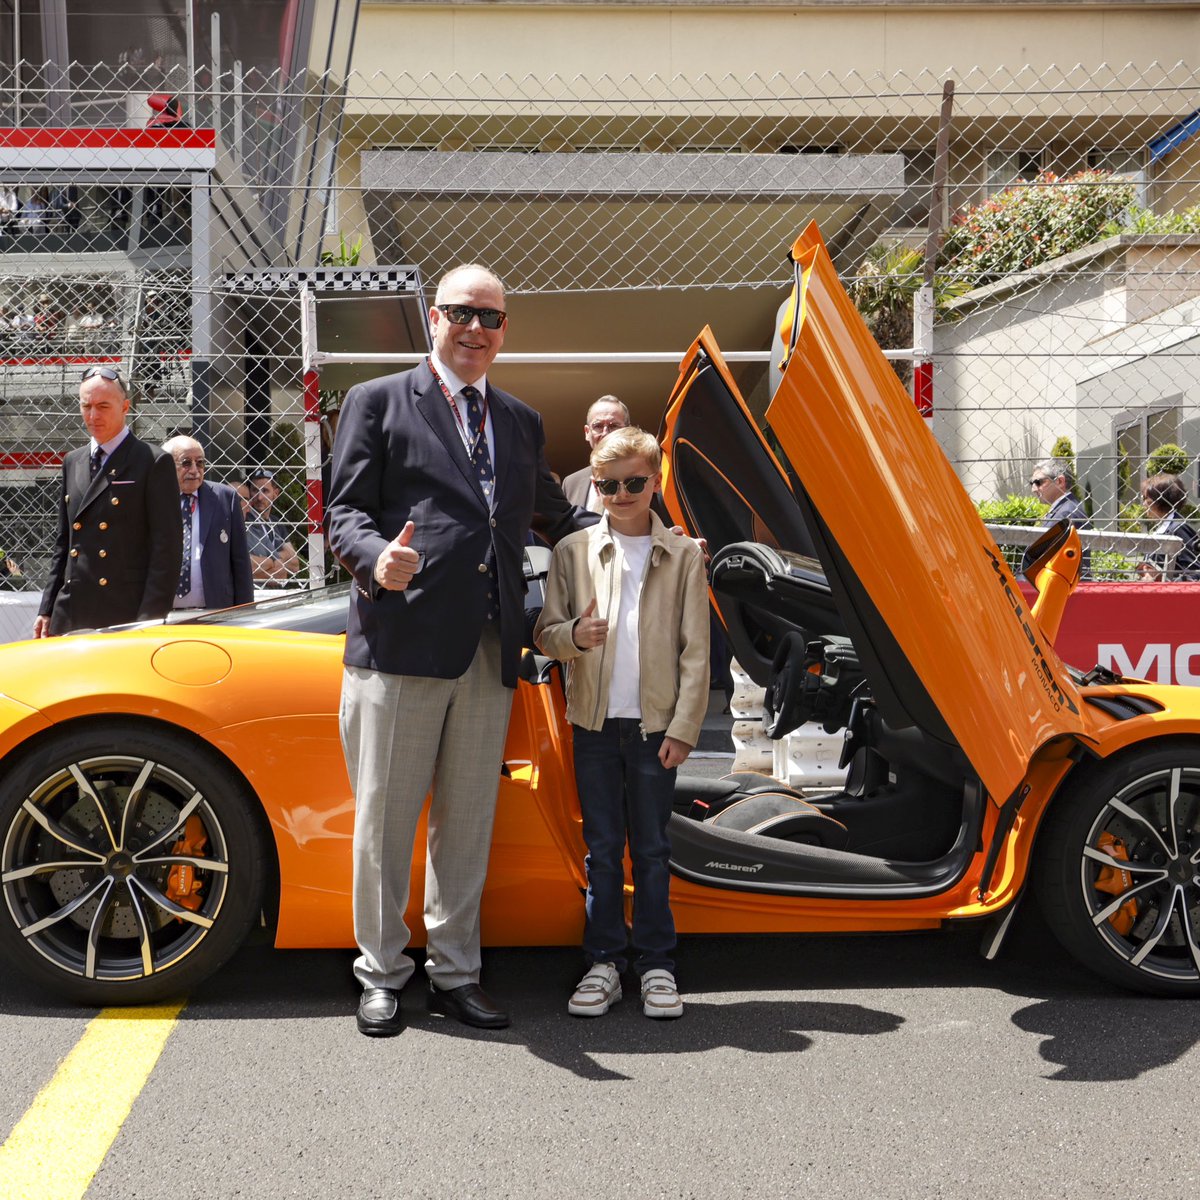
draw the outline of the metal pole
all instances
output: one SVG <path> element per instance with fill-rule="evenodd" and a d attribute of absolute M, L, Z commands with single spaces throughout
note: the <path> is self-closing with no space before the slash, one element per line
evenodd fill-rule
<path fill-rule="evenodd" d="M 14 125 L 20 128 L 22 121 L 22 83 L 21 79 L 22 67 L 21 18 L 21 7 L 20 0 L 14 0 L 13 28 L 14 32 L 14 99 Z"/>
<path fill-rule="evenodd" d="M 683 350 L 654 352 L 539 352 L 499 353 L 495 360 L 498 364 L 541 365 L 592 365 L 659 364 L 678 365 L 683 356 Z M 378 365 L 419 363 L 427 357 L 426 352 L 323 352 L 316 349 L 315 340 L 305 343 L 302 325 L 302 343 L 309 365 L 355 364 Z M 729 363 L 770 362 L 772 357 L 770 350 L 721 352 L 723 359 Z M 906 360 L 915 357 L 914 349 L 882 350 L 884 357 L 890 360 Z"/>
<path fill-rule="evenodd" d="M 306 476 L 306 493 L 308 524 L 308 574 L 310 587 L 319 587 L 325 583 L 325 552 L 323 532 L 323 493 L 321 473 L 321 435 L 319 397 L 319 373 L 315 368 L 306 370 L 304 376 L 304 437 Z"/>
<path fill-rule="evenodd" d="M 196 69 L 194 23 L 194 0 L 185 0 L 185 48 L 187 64 L 188 92 L 188 110 L 194 114 L 196 105 L 197 90 L 196 85 Z"/>
<path fill-rule="evenodd" d="M 210 26 L 211 50 L 211 66 L 212 74 L 211 87 L 212 125 L 219 139 L 223 140 L 221 116 L 221 94 L 220 33 L 220 16 L 218 12 L 212 12 Z"/>
<path fill-rule="evenodd" d="M 932 419 L 934 409 L 933 394 L 933 364 L 934 286 L 936 274 L 936 259 L 942 236 L 942 211 L 948 172 L 949 143 L 955 84 L 950 78 L 944 83 L 935 155 L 924 260 L 923 283 L 914 301 L 914 361 L 913 384 L 914 403 L 922 417 Z"/>

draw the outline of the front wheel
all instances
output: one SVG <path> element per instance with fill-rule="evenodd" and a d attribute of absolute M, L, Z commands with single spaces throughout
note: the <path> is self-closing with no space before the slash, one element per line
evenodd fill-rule
<path fill-rule="evenodd" d="M 161 730 L 108 725 L 50 735 L 17 762 L 0 785 L 0 956 L 63 997 L 92 1004 L 138 1004 L 182 994 L 213 972 L 239 945 L 261 910 L 266 842 L 251 811 L 253 799 L 243 781 L 221 759 L 182 736 Z"/>
<path fill-rule="evenodd" d="M 1036 886 L 1043 915 L 1062 944 L 1087 967 L 1126 988 L 1166 996 L 1200 996 L 1200 747 L 1173 745 L 1128 753 L 1113 761 L 1086 766 L 1055 802 L 1039 841 Z"/>

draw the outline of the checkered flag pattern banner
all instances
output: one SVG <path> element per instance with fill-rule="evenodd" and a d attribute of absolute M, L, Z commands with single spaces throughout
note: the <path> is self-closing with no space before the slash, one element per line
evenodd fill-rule
<path fill-rule="evenodd" d="M 191 76 L 180 63 L 128 61 L 106 67 L 17 65 L 0 95 L 0 539 L 8 585 L 41 587 L 52 543 L 61 455 L 84 439 L 77 408 L 80 371 L 94 362 L 118 366 L 129 381 L 136 433 L 151 441 L 192 430 L 203 440 L 213 480 L 238 481 L 253 467 L 271 467 L 282 489 L 276 508 L 308 568 L 296 580 L 333 577 L 322 551 L 319 523 L 333 421 L 347 377 L 333 371 L 305 387 L 300 296 L 358 313 L 322 349 L 386 350 L 399 324 L 412 349 L 426 345 L 420 312 L 447 266 L 484 257 L 516 296 L 658 295 L 664 303 L 696 292 L 765 305 L 759 349 L 770 347 L 772 315 L 791 283 L 784 250 L 810 217 L 823 223 L 838 270 L 881 346 L 902 352 L 893 367 L 928 403 L 932 430 L 989 523 L 1010 528 L 1013 553 L 1047 510 L 1029 482 L 1048 462 L 1065 473 L 1098 534 L 1090 544 L 1095 578 L 1134 579 L 1150 518 L 1140 488 L 1148 476 L 1175 474 L 1193 505 L 1200 434 L 1200 113 L 1191 66 L 941 72 L 912 76 L 559 78 L 283 75 L 219 64 Z M 406 296 L 412 305 L 371 341 L 367 304 L 382 296 Z M 945 188 L 934 189 L 945 108 Z"/>

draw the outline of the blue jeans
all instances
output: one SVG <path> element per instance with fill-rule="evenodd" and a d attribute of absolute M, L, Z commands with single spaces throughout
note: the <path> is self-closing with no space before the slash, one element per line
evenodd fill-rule
<path fill-rule="evenodd" d="M 588 965 L 609 960 L 622 972 L 628 963 L 623 897 L 624 875 L 623 858 L 627 835 L 633 870 L 634 892 L 632 934 L 635 969 L 640 976 L 654 967 L 674 971 L 675 929 L 669 903 L 669 867 L 670 845 L 666 830 L 672 807 L 676 771 L 664 769 L 658 758 L 663 732 L 643 736 L 637 719 L 608 718 L 599 732 L 574 726 L 574 765 L 581 806 L 583 834 L 589 851 L 585 860 L 588 882 L 583 950 Z"/>

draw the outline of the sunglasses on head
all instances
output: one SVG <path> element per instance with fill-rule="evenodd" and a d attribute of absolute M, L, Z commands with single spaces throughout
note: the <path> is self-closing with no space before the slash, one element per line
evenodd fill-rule
<path fill-rule="evenodd" d="M 465 326 L 470 324 L 473 319 L 477 318 L 483 328 L 494 330 L 500 328 L 506 318 L 506 311 L 492 308 L 478 308 L 466 305 L 456 304 L 440 305 L 433 306 L 453 324 Z"/>
<path fill-rule="evenodd" d="M 123 381 L 119 371 L 115 368 L 104 366 L 92 366 L 83 371 L 81 381 L 86 381 L 94 377 L 99 377 L 109 381 L 119 382 L 123 385 Z"/>
<path fill-rule="evenodd" d="M 606 496 L 615 496 L 622 486 L 629 495 L 636 495 L 642 493 L 652 476 L 632 476 L 623 480 L 609 479 L 593 479 L 594 486 L 599 494 Z"/>

